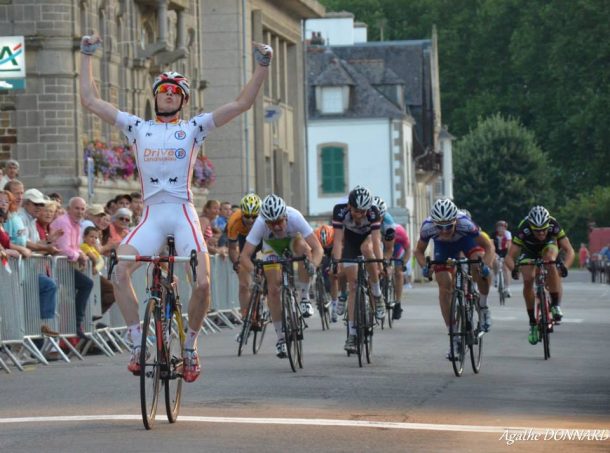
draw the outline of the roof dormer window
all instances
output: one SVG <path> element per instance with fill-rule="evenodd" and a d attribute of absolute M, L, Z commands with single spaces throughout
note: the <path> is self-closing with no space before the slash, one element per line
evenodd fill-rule
<path fill-rule="evenodd" d="M 318 109 L 321 114 L 343 114 L 349 107 L 349 86 L 345 85 L 346 86 L 322 86 L 316 87 L 316 104 Z"/>

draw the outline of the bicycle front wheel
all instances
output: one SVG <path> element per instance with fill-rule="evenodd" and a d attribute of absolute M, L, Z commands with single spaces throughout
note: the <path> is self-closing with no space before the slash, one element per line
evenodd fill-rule
<path fill-rule="evenodd" d="M 371 300 L 367 297 L 365 297 L 365 318 L 366 322 L 365 335 L 365 354 L 367 363 L 370 365 L 373 348 L 373 334 L 375 321 L 374 316 L 374 309 L 371 304 Z"/>
<path fill-rule="evenodd" d="M 538 310 L 538 326 L 541 340 L 543 344 L 544 359 L 547 360 L 551 357 L 550 350 L 550 333 L 549 329 L 550 315 L 549 300 L 546 291 L 539 291 L 537 308 Z"/>
<path fill-rule="evenodd" d="M 461 376 L 463 372 L 465 355 L 465 335 L 466 331 L 465 314 L 464 306 L 462 300 L 462 295 L 455 291 L 451 304 L 449 333 L 450 343 L 450 352 L 453 369 L 456 376 Z"/>
<path fill-rule="evenodd" d="M 162 369 L 163 382 L 165 386 L 165 399 L 167 416 L 170 423 L 175 423 L 177 419 L 181 402 L 181 395 L 183 380 L 183 361 L 184 343 L 185 337 L 181 310 L 179 305 L 175 305 L 175 309 L 170 315 L 166 322 L 165 343 L 165 360 Z"/>
<path fill-rule="evenodd" d="M 500 304 L 501 306 L 505 305 L 506 297 L 506 293 L 505 289 L 504 278 L 503 269 L 500 269 L 499 273 L 498 274 L 498 289 Z"/>
<path fill-rule="evenodd" d="M 238 356 L 241 356 L 243 350 L 247 342 L 252 328 L 253 318 L 255 317 L 255 313 L 258 301 L 259 291 L 255 287 L 251 294 L 249 303 L 246 315 L 243 321 L 241 330 L 241 334 L 239 338 L 238 352 Z"/>
<path fill-rule="evenodd" d="M 329 306 L 329 296 L 326 290 L 324 283 L 323 277 L 320 272 L 316 277 L 316 282 L 315 286 L 316 298 L 317 306 L 321 321 L 322 326 L 322 330 L 328 330 L 330 327 L 330 319 L 328 306 Z"/>
<path fill-rule="evenodd" d="M 389 328 L 392 328 L 393 324 L 393 314 L 395 297 L 394 278 L 393 273 L 388 277 L 387 286 L 387 290 L 385 296 L 387 310 L 386 311 L 386 316 Z"/>
<path fill-rule="evenodd" d="M 365 292 L 363 287 L 359 286 L 356 293 L 354 312 L 355 324 L 357 339 L 357 354 L 359 367 L 363 367 L 363 356 L 365 353 L 366 331 L 367 326 L 366 319 L 366 308 L 365 304 L 367 303 Z"/>
<path fill-rule="evenodd" d="M 163 353 L 161 315 L 157 305 L 157 299 L 150 298 L 147 305 L 142 328 L 142 337 L 140 355 L 140 390 L 141 410 L 143 422 L 146 429 L 150 430 L 154 425 L 159 396 L 161 367 L 160 360 Z"/>
<path fill-rule="evenodd" d="M 259 328 L 258 330 L 254 330 L 253 341 L 253 354 L 257 354 L 262 344 L 265 334 L 267 326 L 270 322 L 270 312 L 265 309 L 264 295 L 263 297 L 261 293 L 258 298 L 258 302 L 255 319 L 257 320 Z"/>
<path fill-rule="evenodd" d="M 297 325 L 296 312 L 296 301 L 291 291 L 287 288 L 283 288 L 281 297 L 282 305 L 282 320 L 288 357 L 291 368 L 293 372 L 297 372 L 298 362 Z"/>
<path fill-rule="evenodd" d="M 477 300 L 469 303 L 468 315 L 469 321 L 468 346 L 470 351 L 471 363 L 474 373 L 479 373 L 481 365 L 483 340 L 483 332 L 481 328 L 480 308 Z"/>

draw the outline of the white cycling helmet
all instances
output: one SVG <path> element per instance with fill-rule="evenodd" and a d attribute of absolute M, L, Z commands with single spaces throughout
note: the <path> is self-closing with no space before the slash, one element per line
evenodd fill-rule
<path fill-rule="evenodd" d="M 441 223 L 453 222 L 457 218 L 458 210 L 455 204 L 448 198 L 438 199 L 434 204 L 432 208 L 430 216 L 434 222 Z"/>
<path fill-rule="evenodd" d="M 184 93 L 184 102 L 188 101 L 190 94 L 190 89 L 188 79 L 180 73 L 173 71 L 166 71 L 157 76 L 153 83 L 152 88 L 153 96 L 155 96 L 157 92 L 158 87 L 163 84 L 172 84 L 177 86 L 181 88 Z"/>
<path fill-rule="evenodd" d="M 550 216 L 548 210 L 542 206 L 538 205 L 533 207 L 528 214 L 527 219 L 532 227 L 538 229 L 542 229 L 548 227 L 549 221 Z"/>
<path fill-rule="evenodd" d="M 373 199 L 373 205 L 377 207 L 381 216 L 384 216 L 387 211 L 387 206 L 385 202 L 382 198 L 378 196 L 374 196 Z"/>
<path fill-rule="evenodd" d="M 349 193 L 348 200 L 349 205 L 354 208 L 360 210 L 366 210 L 370 209 L 373 203 L 373 199 L 371 194 L 369 190 L 362 186 L 358 185 Z"/>
<path fill-rule="evenodd" d="M 274 194 L 270 194 L 264 198 L 260 211 L 262 216 L 264 220 L 269 221 L 275 221 L 287 215 L 287 211 L 285 202 L 282 198 Z"/>

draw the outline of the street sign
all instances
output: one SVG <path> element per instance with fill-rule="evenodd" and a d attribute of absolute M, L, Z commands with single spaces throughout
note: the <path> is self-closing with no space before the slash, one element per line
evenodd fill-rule
<path fill-rule="evenodd" d="M 25 57 L 25 45 L 23 36 L 11 36 L 7 37 L 0 37 L 0 91 L 13 90 L 21 90 L 25 89 L 26 66 Z"/>

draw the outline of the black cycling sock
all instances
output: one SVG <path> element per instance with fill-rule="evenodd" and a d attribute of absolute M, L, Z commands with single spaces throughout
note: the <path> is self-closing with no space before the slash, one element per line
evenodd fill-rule
<path fill-rule="evenodd" d="M 527 312 L 529 317 L 530 323 L 530 325 L 536 325 L 536 322 L 535 313 L 534 309 L 528 309 Z"/>
<path fill-rule="evenodd" d="M 550 293 L 551 301 L 551 306 L 558 306 L 559 304 L 559 293 Z"/>

